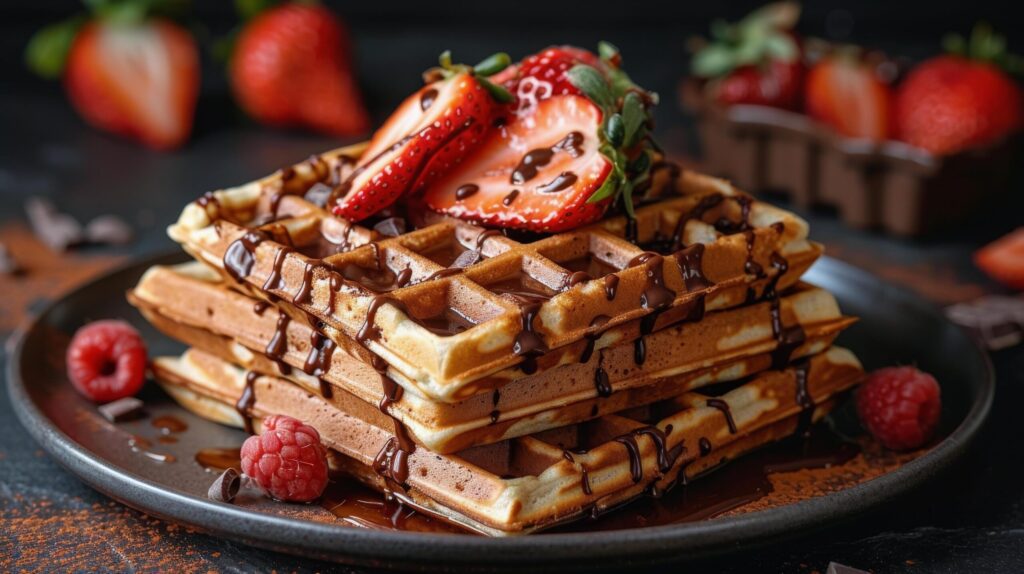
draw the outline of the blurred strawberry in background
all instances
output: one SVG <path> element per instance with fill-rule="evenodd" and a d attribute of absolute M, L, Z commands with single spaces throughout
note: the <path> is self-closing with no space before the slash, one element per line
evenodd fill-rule
<path fill-rule="evenodd" d="M 253 118 L 268 125 L 284 127 L 301 127 L 339 136 L 359 135 L 369 131 L 370 121 L 354 78 L 351 62 L 352 50 L 348 32 L 343 23 L 328 9 L 318 5 L 291 3 L 270 7 L 261 11 L 252 7 L 262 2 L 243 2 L 243 12 L 256 12 L 240 31 L 229 65 L 229 75 L 236 100 Z"/>
<path fill-rule="evenodd" d="M 1013 134 L 1022 126 L 1022 97 L 1019 87 L 1003 68 L 1019 72 L 1022 68 L 1020 59 L 1006 53 L 1004 38 L 993 33 L 988 26 L 978 25 L 969 40 L 953 36 L 945 42 L 952 54 L 935 57 L 918 65 L 903 82 L 896 96 L 895 115 L 899 139 L 936 154 L 951 154 L 965 149 L 990 145 Z"/>
<path fill-rule="evenodd" d="M 859 49 L 851 48 L 824 57 L 812 66 L 807 75 L 804 95 L 806 114 L 828 125 L 841 134 L 850 137 L 882 141 L 890 137 L 890 114 L 892 95 L 890 87 L 880 79 L 876 72 L 876 66 L 862 59 Z"/>
<path fill-rule="evenodd" d="M 179 11 L 182 2 L 151 0 L 93 0 L 86 3 L 91 13 L 43 29 L 34 36 L 27 49 L 26 58 L 30 68 L 46 78 L 62 78 L 69 100 L 85 121 L 99 129 L 140 141 L 154 149 L 172 149 L 182 145 L 191 133 L 199 86 L 200 68 L 198 50 L 190 33 L 164 16 Z"/>
<path fill-rule="evenodd" d="M 976 265 L 991 277 L 1010 287 L 1020 290 L 1024 290 L 1024 226 L 1016 230 L 978 250 L 974 255 L 974 261 Z"/>
<path fill-rule="evenodd" d="M 787 1 L 763 6 L 734 25 L 717 20 L 712 26 L 711 40 L 705 43 L 696 51 L 692 64 L 693 74 L 707 81 L 705 88 L 709 96 L 723 105 L 742 104 L 764 105 L 795 110 L 800 101 L 803 67 L 799 45 L 792 31 L 799 17 L 800 11 L 799 5 Z"/>

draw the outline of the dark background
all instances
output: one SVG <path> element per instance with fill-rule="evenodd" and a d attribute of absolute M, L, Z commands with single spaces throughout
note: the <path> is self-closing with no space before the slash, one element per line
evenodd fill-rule
<path fill-rule="evenodd" d="M 81 220 L 112 211 L 131 221 L 139 239 L 126 248 L 90 248 L 71 257 L 140 255 L 173 248 L 163 231 L 185 204 L 206 190 L 245 182 L 344 142 L 327 137 L 261 128 L 248 120 L 232 105 L 221 68 L 205 53 L 203 87 L 193 139 L 181 151 L 157 153 L 87 128 L 69 107 L 58 84 L 31 77 L 22 64 L 22 48 L 34 29 L 80 10 L 74 1 L 6 2 L 0 12 L 0 231 L 22 220 L 24 199 L 44 195 Z M 621 47 L 627 68 L 636 82 L 663 95 L 656 130 L 666 148 L 676 156 L 696 152 L 688 118 L 676 106 L 676 86 L 687 67 L 686 38 L 706 31 L 713 17 L 736 20 L 759 3 L 556 1 L 434 2 L 327 2 L 349 23 L 356 46 L 356 65 L 365 96 L 377 123 L 418 83 L 420 71 L 434 64 L 440 51 L 451 48 L 456 59 L 472 63 L 499 49 L 517 58 L 558 42 L 592 47 L 603 38 Z M 993 416 L 978 445 L 958 468 L 896 505 L 811 537 L 752 554 L 737 548 L 735 559 L 688 570 L 731 572 L 822 572 L 831 560 L 879 572 L 1024 571 L 1024 494 L 1021 479 L 1019 406 L 1024 399 L 1024 353 L 1019 349 L 994 353 L 1000 392 Z M 84 486 L 43 455 L 14 420 L 6 393 L 0 390 L 0 570 L 50 570 L 46 548 L 81 548 L 79 568 L 134 571 L 168 570 L 168 563 L 147 560 L 147 547 L 175 560 L 173 570 L 257 571 L 323 571 L 330 566 L 268 553 L 178 529 L 116 506 Z M 1015 187 L 961 225 L 919 240 L 896 240 L 872 233 L 845 229 L 829 213 L 807 213 L 815 238 L 828 244 L 829 252 L 911 287 L 942 305 L 984 291 L 1003 291 L 974 268 L 969 257 L 976 248 L 1024 222 L 1020 189 Z M 872 2 L 806 2 L 799 30 L 804 34 L 857 42 L 915 59 L 935 53 L 945 32 L 968 33 L 975 20 L 988 20 L 1005 33 L 1015 32 L 1004 1 Z M 234 25 L 230 1 L 195 1 L 194 29 L 205 38 L 223 34 Z M 60 521 L 71 517 L 98 530 L 90 535 L 87 526 L 40 540 L 27 539 L 20 529 L 39 516 Z"/>

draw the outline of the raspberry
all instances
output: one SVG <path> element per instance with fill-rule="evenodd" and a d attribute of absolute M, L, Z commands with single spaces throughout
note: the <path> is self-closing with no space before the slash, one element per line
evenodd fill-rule
<path fill-rule="evenodd" d="M 290 502 L 310 502 L 318 498 L 325 489 L 328 479 L 328 471 L 325 447 L 321 444 L 319 434 L 316 429 L 294 418 L 282 415 L 274 415 L 262 420 L 262 434 L 249 437 L 241 446 L 241 464 L 243 472 L 255 481 L 258 486 L 274 499 Z"/>
<path fill-rule="evenodd" d="M 911 366 L 883 368 L 872 373 L 858 391 L 856 400 L 858 412 L 863 425 L 886 448 L 897 451 L 907 451 L 923 446 L 932 436 L 937 426 L 941 409 L 941 390 L 934 377 Z"/>
<path fill-rule="evenodd" d="M 138 332 L 128 323 L 118 320 L 104 320 L 91 323 L 79 329 L 75 334 L 67 350 L 66 357 L 67 374 L 74 387 L 82 394 L 93 401 L 103 403 L 131 396 L 137 393 L 144 383 L 147 360 L 146 347 Z"/>

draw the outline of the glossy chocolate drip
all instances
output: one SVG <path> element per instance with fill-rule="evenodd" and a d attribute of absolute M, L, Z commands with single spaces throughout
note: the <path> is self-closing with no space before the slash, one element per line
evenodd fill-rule
<path fill-rule="evenodd" d="M 502 202 L 505 207 L 509 206 L 513 203 L 520 193 L 520 190 L 514 189 L 503 198 Z"/>
<path fill-rule="evenodd" d="M 729 404 L 724 400 L 717 398 L 709 398 L 706 402 L 706 406 L 714 408 L 722 412 L 727 422 L 730 433 L 733 434 L 737 434 L 737 428 L 731 412 Z"/>
<path fill-rule="evenodd" d="M 336 293 L 341 289 L 344 284 L 344 281 L 341 275 L 336 272 L 331 272 L 329 275 L 329 284 L 327 308 L 328 314 L 333 314 L 335 310 Z"/>
<path fill-rule="evenodd" d="M 242 237 L 232 242 L 226 250 L 223 260 L 224 268 L 235 281 L 240 282 L 250 275 L 255 261 L 255 252 L 258 245 L 268 237 L 262 231 L 249 230 Z"/>
<path fill-rule="evenodd" d="M 635 218 L 627 216 L 625 220 L 625 239 L 635 245 L 638 243 L 638 224 Z"/>
<path fill-rule="evenodd" d="M 754 260 L 754 249 L 756 236 L 754 230 L 747 230 L 743 232 L 745 237 L 746 243 L 747 258 L 744 264 L 744 269 L 745 273 L 761 278 L 765 276 L 763 266 Z"/>
<path fill-rule="evenodd" d="M 478 234 L 475 241 L 475 248 L 477 252 L 482 252 L 482 250 L 484 243 L 488 238 L 501 235 L 501 231 L 494 229 L 488 229 L 490 230 L 485 230 Z"/>
<path fill-rule="evenodd" d="M 270 305 L 267 301 L 256 301 L 253 306 L 253 311 L 257 316 L 262 316 L 265 311 Z"/>
<path fill-rule="evenodd" d="M 303 367 L 303 371 L 311 376 L 320 377 L 327 373 L 330 369 L 332 355 L 336 347 L 336 343 L 333 340 L 316 330 L 313 330 L 310 337 L 310 349 Z"/>
<path fill-rule="evenodd" d="M 435 101 L 438 95 L 438 89 L 430 88 L 425 90 L 421 93 L 420 100 L 420 106 L 422 111 L 426 111 Z"/>
<path fill-rule="evenodd" d="M 769 307 L 772 330 L 777 343 L 772 353 L 772 369 L 779 370 L 786 367 L 794 351 L 802 345 L 806 339 L 806 334 L 800 323 L 788 327 L 783 325 L 781 316 L 780 301 L 776 293 L 771 299 Z"/>
<path fill-rule="evenodd" d="M 389 303 L 408 315 L 408 310 L 404 303 L 394 298 L 382 295 L 376 295 L 370 302 L 367 308 L 366 315 L 364 322 L 357 333 L 356 338 L 357 342 L 364 343 L 369 339 L 377 339 L 380 335 L 380 329 L 375 326 L 375 321 L 376 315 L 380 307 L 385 303 Z"/>
<path fill-rule="evenodd" d="M 797 434 L 805 434 L 808 430 L 810 426 L 815 406 L 815 403 L 809 391 L 808 382 L 811 365 L 809 359 L 803 359 L 794 365 L 795 391 L 795 398 L 796 402 L 801 409 L 797 429 Z"/>
<path fill-rule="evenodd" d="M 542 339 L 534 330 L 534 322 L 541 307 L 541 301 L 524 304 L 521 311 L 521 330 L 516 336 L 513 347 L 515 355 L 524 357 L 521 368 L 525 374 L 533 374 L 537 369 L 536 357 L 547 351 L 546 345 Z"/>
<path fill-rule="evenodd" d="M 476 194 L 480 189 L 478 185 L 470 183 L 471 184 L 465 184 L 457 188 L 455 192 L 455 196 L 457 200 L 463 200 L 468 198 Z"/>
<path fill-rule="evenodd" d="M 705 437 L 700 437 L 699 442 L 700 456 L 706 456 L 712 452 L 712 445 L 710 441 Z"/>
<path fill-rule="evenodd" d="M 581 271 L 576 271 L 567 274 L 564 276 L 560 291 L 566 291 L 579 284 L 592 280 L 592 278 L 588 273 Z"/>
<path fill-rule="evenodd" d="M 399 272 L 396 276 L 395 283 L 395 287 L 399 288 L 403 287 L 408 284 L 412 276 L 412 269 L 407 267 Z"/>
<path fill-rule="evenodd" d="M 578 178 L 576 174 L 572 172 L 562 172 L 551 181 L 543 185 L 536 188 L 536 191 L 543 193 L 554 193 L 562 191 L 574 185 Z"/>
<path fill-rule="evenodd" d="M 265 353 L 271 360 L 275 361 L 283 374 L 290 372 L 290 366 L 286 371 L 282 366 L 288 367 L 283 363 L 282 359 L 286 352 L 288 347 L 287 330 L 290 318 L 285 312 L 280 311 L 276 325 L 275 332 L 265 349 Z"/>
<path fill-rule="evenodd" d="M 706 212 L 721 204 L 725 197 L 723 194 L 710 194 L 701 198 L 697 205 L 687 214 L 680 217 L 677 222 L 672 235 L 670 251 L 676 251 L 682 247 L 686 223 L 691 220 L 701 220 Z"/>
<path fill-rule="evenodd" d="M 382 398 L 378 405 L 381 412 L 391 417 L 394 427 L 394 435 L 387 441 L 374 460 L 373 467 L 378 474 L 394 483 L 400 487 L 405 488 L 409 473 L 408 466 L 408 458 L 415 450 L 415 443 L 411 438 L 405 425 L 394 415 L 390 411 L 390 407 L 402 397 L 404 390 L 400 385 L 387 375 L 387 363 L 380 357 L 374 354 L 371 363 L 381 377 L 383 393 Z"/>
<path fill-rule="evenodd" d="M 252 435 L 254 432 L 251 410 L 256 400 L 254 385 L 256 380 L 260 375 L 254 371 L 250 371 L 246 374 L 243 392 L 235 404 L 235 410 L 240 415 L 243 420 L 246 433 Z"/>
<path fill-rule="evenodd" d="M 676 252 L 674 256 L 688 292 L 705 289 L 714 285 L 711 281 L 706 278 L 703 271 L 703 255 L 706 247 L 700 243 L 696 243 Z"/>
<path fill-rule="evenodd" d="M 634 483 L 639 483 L 643 478 L 643 472 L 642 459 L 636 437 L 633 433 L 628 433 L 613 439 L 625 447 L 629 458 L 631 476 Z"/>
<path fill-rule="evenodd" d="M 463 268 L 448 267 L 434 272 L 426 277 L 423 281 L 424 282 L 460 274 L 464 272 Z"/>
<path fill-rule="evenodd" d="M 608 375 L 604 368 L 599 365 L 595 372 L 595 378 L 594 380 L 595 388 L 599 397 L 605 398 L 611 395 L 613 391 Z"/>
<path fill-rule="evenodd" d="M 586 343 L 579 360 L 580 363 L 587 363 L 591 358 L 594 351 L 597 339 L 599 339 L 602 333 L 601 330 L 611 318 L 606 315 L 598 315 L 593 318 L 590 324 L 591 330 L 585 336 Z"/>
<path fill-rule="evenodd" d="M 789 264 L 787 259 L 776 252 L 772 252 L 770 259 L 771 263 L 776 272 L 766 285 L 763 291 L 762 298 L 772 298 L 777 297 L 777 287 L 780 280 L 789 271 Z"/>
<path fill-rule="evenodd" d="M 311 299 L 313 287 L 313 275 L 316 265 L 311 262 L 307 262 L 304 268 L 302 280 L 299 287 L 292 300 L 293 304 L 297 304 L 308 303 Z"/>
<path fill-rule="evenodd" d="M 187 423 L 174 415 L 165 415 L 154 418 L 151 422 L 151 426 L 158 429 L 165 434 L 178 433 L 186 431 L 188 427 Z"/>
<path fill-rule="evenodd" d="M 529 151 L 523 157 L 510 176 L 510 182 L 515 185 L 520 185 L 536 177 L 540 168 L 546 166 L 557 152 L 564 152 L 577 159 L 582 153 L 581 145 L 584 139 L 583 133 L 574 130 L 568 134 L 561 140 L 548 148 L 540 148 Z"/>
<path fill-rule="evenodd" d="M 588 496 L 592 495 L 592 491 L 590 483 L 588 469 L 580 462 L 579 467 L 581 475 L 581 487 L 584 494 Z M 572 464 L 576 466 L 576 463 L 573 454 L 567 450 L 563 450 L 563 457 Z"/>
<path fill-rule="evenodd" d="M 230 468 L 241 469 L 240 448 L 214 448 L 204 448 L 197 452 L 193 459 L 206 470 L 219 472 Z"/>
<path fill-rule="evenodd" d="M 288 247 L 282 247 L 276 252 L 271 271 L 261 289 L 265 291 L 280 289 L 284 289 L 284 283 L 282 277 L 282 271 L 283 265 L 288 254 L 295 250 Z"/>
<path fill-rule="evenodd" d="M 628 267 L 643 265 L 645 276 L 645 286 L 641 294 L 640 302 L 643 309 L 656 310 L 663 309 L 671 304 L 675 298 L 675 292 L 665 287 L 663 272 L 663 257 L 651 252 L 645 252 L 635 257 L 629 262 Z"/>
<path fill-rule="evenodd" d="M 603 278 L 606 299 L 610 301 L 615 299 L 619 282 L 619 277 L 611 273 Z"/>

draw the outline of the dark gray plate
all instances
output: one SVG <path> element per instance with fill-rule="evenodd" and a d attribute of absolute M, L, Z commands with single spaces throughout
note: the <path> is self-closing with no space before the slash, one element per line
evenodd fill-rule
<path fill-rule="evenodd" d="M 26 428 L 53 457 L 88 484 L 124 504 L 165 519 L 203 529 L 213 534 L 280 551 L 372 566 L 430 568 L 469 566 L 480 568 L 525 566 L 564 569 L 598 566 L 609 567 L 710 556 L 765 544 L 843 520 L 910 490 L 954 461 L 967 447 L 988 414 L 993 400 L 994 379 L 987 355 L 937 310 L 909 292 L 885 283 L 857 269 L 825 257 L 806 277 L 836 295 L 846 313 L 862 317 L 839 341 L 857 353 L 867 368 L 912 363 L 936 375 L 942 386 L 944 405 L 942 428 L 945 438 L 926 454 L 888 474 L 846 490 L 775 509 L 698 522 L 621 531 L 541 535 L 508 539 L 491 539 L 475 536 L 385 532 L 346 527 L 276 510 L 260 511 L 212 502 L 204 496 L 213 477 L 190 459 L 200 447 L 240 445 L 242 433 L 191 416 L 153 387 L 144 393 L 150 415 L 173 413 L 190 424 L 178 443 L 154 449 L 177 455 L 178 462 L 163 465 L 131 451 L 126 444 L 131 433 L 155 436 L 147 420 L 110 427 L 71 387 L 64 374 L 63 356 L 70 333 L 93 318 L 124 317 L 140 329 L 155 354 L 179 351 L 180 347 L 152 330 L 124 300 L 124 293 L 149 265 L 183 260 L 182 254 L 132 264 L 84 286 L 52 305 L 18 334 L 9 360 L 8 385 L 15 410 Z"/>

